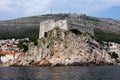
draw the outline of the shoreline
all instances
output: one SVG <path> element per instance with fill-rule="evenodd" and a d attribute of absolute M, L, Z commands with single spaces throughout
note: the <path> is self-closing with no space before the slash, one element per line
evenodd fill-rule
<path fill-rule="evenodd" d="M 108 63 L 104 64 L 79 64 L 75 65 L 77 64 L 65 65 L 61 64 L 53 65 L 48 64 L 50 65 L 11 65 L 7 67 L 59 67 L 72 66 L 94 66 L 92 67 L 97 66 L 115 66 L 119 64 L 111 64 L 113 63 L 109 64 Z"/>
<path fill-rule="evenodd" d="M 112 66 L 120 66 L 120 65 L 100 65 L 94 66 L 96 65 L 92 66 L 84 66 L 86 65 L 82 66 L 71 66 L 65 65 L 67 66 L 0 66 L 0 68 L 9 67 L 22 67 L 20 68 L 25 67 L 99 67 Z"/>

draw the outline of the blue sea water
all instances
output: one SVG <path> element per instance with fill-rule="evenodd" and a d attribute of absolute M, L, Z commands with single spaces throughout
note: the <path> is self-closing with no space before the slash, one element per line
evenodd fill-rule
<path fill-rule="evenodd" d="M 92 67 L 88 66 L 67 66 L 63 67 L 0 67 L 0 80 L 120 80 L 120 66 L 90 66 Z"/>

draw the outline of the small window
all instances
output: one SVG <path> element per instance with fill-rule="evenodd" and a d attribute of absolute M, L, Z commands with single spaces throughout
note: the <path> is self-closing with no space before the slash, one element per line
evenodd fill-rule
<path fill-rule="evenodd" d="M 48 36 L 47 32 L 44 32 L 44 37 L 48 37 Z"/>

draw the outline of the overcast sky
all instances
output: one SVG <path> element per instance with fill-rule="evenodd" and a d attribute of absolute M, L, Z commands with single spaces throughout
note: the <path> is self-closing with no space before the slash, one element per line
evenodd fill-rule
<path fill-rule="evenodd" d="M 112 18 L 115 19 L 119 19 L 120 21 L 120 0 L 0 0 L 0 20 L 11 19 L 20 18 L 18 17 L 32 16 L 36 15 L 49 14 L 50 12 L 51 6 L 53 10 L 53 13 L 79 13 L 86 14 L 91 16 L 106 17 Z"/>

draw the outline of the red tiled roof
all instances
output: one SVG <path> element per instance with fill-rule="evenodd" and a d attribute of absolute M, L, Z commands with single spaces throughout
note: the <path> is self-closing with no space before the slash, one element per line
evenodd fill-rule
<path fill-rule="evenodd" d="M 0 51 L 0 54 L 17 54 L 17 52 L 11 51 Z"/>

